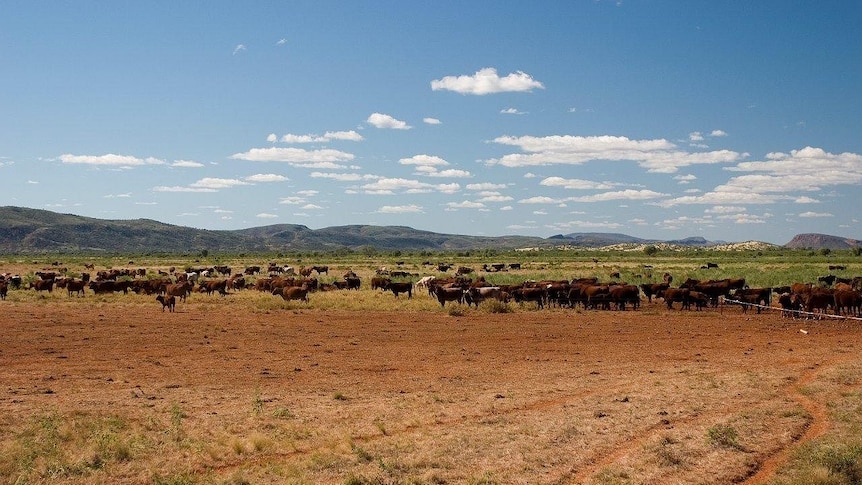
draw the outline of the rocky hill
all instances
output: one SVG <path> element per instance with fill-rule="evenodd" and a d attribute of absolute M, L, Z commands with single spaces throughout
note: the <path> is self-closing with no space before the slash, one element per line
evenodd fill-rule
<path fill-rule="evenodd" d="M 543 238 L 519 236 L 484 237 L 442 234 L 399 226 L 367 226 L 359 225 L 331 227 L 314 230 L 302 225 L 282 224 L 228 231 L 205 230 L 167 224 L 147 219 L 127 220 L 105 220 L 19 207 L 0 207 L 0 252 L 13 253 L 65 251 L 72 252 L 153 252 L 176 253 L 198 252 L 203 250 L 232 252 L 321 251 L 370 247 L 380 250 L 465 250 L 485 248 L 511 249 L 527 246 L 552 247 L 554 243 Z"/>
<path fill-rule="evenodd" d="M 785 247 L 796 249 L 850 249 L 856 247 L 862 246 L 862 241 L 854 239 L 815 233 L 807 233 L 805 234 L 799 234 L 793 237 L 791 241 L 784 245 Z"/>

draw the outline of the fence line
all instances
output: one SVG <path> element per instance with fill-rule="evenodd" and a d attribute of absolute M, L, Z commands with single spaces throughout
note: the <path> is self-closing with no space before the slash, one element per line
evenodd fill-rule
<path fill-rule="evenodd" d="M 824 317 L 846 320 L 862 321 L 862 318 L 850 316 L 839 315 L 824 313 L 819 313 L 807 312 L 800 310 L 786 310 L 780 307 L 775 307 L 751 303 L 744 302 L 737 300 L 730 299 L 725 297 L 723 302 L 743 306 L 752 307 L 770 310 L 776 310 L 791 313 L 798 315 L 803 315 L 821 318 Z"/>

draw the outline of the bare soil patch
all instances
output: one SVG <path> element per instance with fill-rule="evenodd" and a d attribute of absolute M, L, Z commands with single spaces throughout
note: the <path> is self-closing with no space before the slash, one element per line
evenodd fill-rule
<path fill-rule="evenodd" d="M 827 369 L 860 362 L 858 325 L 840 321 L 799 322 L 782 319 L 776 314 L 743 315 L 738 308 L 704 312 L 666 311 L 657 304 L 626 312 L 551 310 L 494 314 L 472 311 L 456 318 L 443 311 L 381 312 L 298 309 L 253 311 L 243 305 L 199 303 L 181 304 L 176 313 L 163 312 L 149 299 L 126 302 L 62 303 L 4 302 L 0 333 L 0 471 L 3 482 L 130 483 L 715 483 L 766 482 L 796 445 L 829 429 L 825 404 L 799 392 Z"/>

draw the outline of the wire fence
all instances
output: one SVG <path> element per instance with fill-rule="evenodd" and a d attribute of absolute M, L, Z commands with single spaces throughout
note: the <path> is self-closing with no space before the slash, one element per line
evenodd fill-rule
<path fill-rule="evenodd" d="M 820 313 L 808 312 L 800 310 L 785 309 L 781 307 L 776 307 L 745 302 L 725 297 L 723 301 L 730 304 L 775 311 L 780 311 L 784 314 L 791 314 L 799 317 L 822 318 L 827 318 L 845 320 L 862 321 L 862 318 L 854 316 L 830 314 L 824 312 Z"/>

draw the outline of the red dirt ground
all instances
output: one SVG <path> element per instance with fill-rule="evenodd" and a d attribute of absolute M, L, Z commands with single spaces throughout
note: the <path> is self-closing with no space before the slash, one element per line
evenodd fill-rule
<path fill-rule="evenodd" d="M 444 312 L 371 312 L 304 309 L 253 310 L 240 305 L 198 303 L 180 304 L 176 313 L 163 312 L 149 303 L 3 303 L 0 327 L 0 430 L 6 452 L 22 437 L 33 418 L 49 413 L 70 417 L 119 416 L 127 423 L 123 431 L 132 444 L 131 458 L 111 461 L 98 470 L 54 476 L 34 465 L 29 479 L 71 483 L 154 482 L 158 477 L 183 476 L 191 482 L 224 483 L 239 476 L 252 483 L 376 483 L 387 479 L 393 483 L 622 483 L 628 478 L 633 483 L 766 483 L 794 447 L 825 432 L 830 427 L 824 403 L 800 391 L 828 370 L 859 362 L 859 325 L 838 321 L 792 321 L 773 315 L 742 315 L 738 307 L 706 312 L 669 312 L 657 305 L 626 312 L 551 310 L 495 314 L 473 311 L 459 317 Z M 740 448 L 724 448 L 706 443 L 709 428 L 730 423 L 739 433 Z M 6 466 L 4 481 L 12 482 L 25 472 Z"/>

